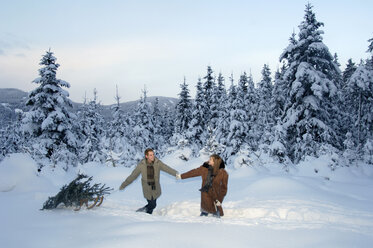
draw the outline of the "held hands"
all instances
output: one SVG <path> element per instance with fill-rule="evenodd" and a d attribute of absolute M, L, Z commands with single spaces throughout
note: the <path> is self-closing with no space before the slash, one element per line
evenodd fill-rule
<path fill-rule="evenodd" d="M 179 180 L 181 180 L 181 176 L 178 172 L 176 175 L 176 179 Z"/>

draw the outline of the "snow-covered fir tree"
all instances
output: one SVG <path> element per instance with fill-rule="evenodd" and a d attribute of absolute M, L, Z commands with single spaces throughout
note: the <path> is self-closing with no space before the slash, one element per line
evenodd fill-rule
<path fill-rule="evenodd" d="M 179 100 L 176 106 L 176 113 L 175 128 L 175 132 L 181 134 L 185 132 L 188 128 L 191 121 L 192 115 L 192 103 L 190 94 L 186 80 L 184 76 L 184 83 L 180 85 L 181 89 L 180 93 L 179 94 Z"/>
<path fill-rule="evenodd" d="M 104 162 L 106 159 L 104 152 L 104 148 L 103 139 L 105 132 L 104 119 L 101 113 L 101 106 L 99 102 L 98 103 L 97 91 L 98 90 L 94 89 L 94 95 L 92 100 L 87 104 L 85 98 L 85 101 L 80 112 L 80 129 L 84 140 L 80 148 L 80 152 L 79 156 L 82 163 L 85 163 L 93 161 L 96 162 Z"/>
<path fill-rule="evenodd" d="M 244 98 L 245 92 L 246 83 L 243 82 L 243 77 L 241 76 L 239 84 L 236 89 L 236 86 L 232 84 L 229 91 L 229 96 L 230 106 L 228 111 L 230 115 L 229 124 L 229 130 L 227 138 L 227 143 L 226 148 L 224 153 L 225 157 L 229 157 L 238 153 L 242 148 L 243 150 L 248 130 L 248 121 L 247 114 L 245 110 Z"/>
<path fill-rule="evenodd" d="M 225 146 L 221 144 L 217 141 L 216 134 L 215 130 L 211 127 L 208 127 L 208 138 L 205 145 L 201 151 L 201 153 L 205 155 L 205 156 L 209 156 L 212 154 L 221 154 L 224 152 L 225 148 Z"/>
<path fill-rule="evenodd" d="M 23 152 L 25 144 L 27 147 L 25 136 L 22 132 L 21 126 L 22 124 L 22 117 L 23 113 L 22 110 L 17 109 L 15 110 L 16 114 L 16 120 L 12 122 L 8 122 L 7 124 L 3 123 L 2 127 L 0 130 L 0 162 L 6 155 L 14 153 Z"/>
<path fill-rule="evenodd" d="M 211 110 L 212 114 L 211 123 L 212 123 L 211 128 L 216 132 L 219 125 L 220 121 L 224 116 L 226 111 L 227 92 L 225 86 L 225 82 L 224 84 L 225 79 L 220 72 L 217 79 L 217 84 L 214 90 L 213 99 Z"/>
<path fill-rule="evenodd" d="M 159 104 L 159 99 L 160 98 L 156 97 L 153 108 L 152 117 L 153 124 L 154 128 L 153 134 L 154 138 L 153 137 L 154 142 L 153 149 L 155 149 L 158 155 L 159 156 L 163 154 L 163 151 L 165 147 L 168 143 L 167 141 L 169 136 L 164 133 L 164 122 L 163 118 L 164 114 L 162 113 L 161 112 Z"/>
<path fill-rule="evenodd" d="M 347 61 L 347 62 L 345 70 L 343 71 L 342 78 L 344 85 L 345 86 L 350 78 L 356 70 L 357 68 L 356 64 L 353 62 L 351 58 Z"/>
<path fill-rule="evenodd" d="M 221 101 L 225 100 L 227 97 L 227 93 L 225 85 L 225 79 L 221 72 L 219 74 L 217 80 L 217 91 L 216 89 L 217 98 Z"/>
<path fill-rule="evenodd" d="M 226 146 L 228 141 L 227 138 L 229 133 L 230 119 L 230 112 L 229 112 L 231 108 L 230 101 L 225 88 L 224 79 L 221 74 L 219 74 L 218 79 L 217 92 L 218 98 L 220 102 L 220 110 L 218 122 L 214 134 L 215 134 L 215 138 L 218 143 L 225 147 Z M 232 86 L 234 82 L 233 76 L 232 74 L 230 78 L 231 82 Z M 221 155 L 226 159 L 226 154 L 223 152 Z"/>
<path fill-rule="evenodd" d="M 268 147 L 268 152 L 272 158 L 281 163 L 288 164 L 290 163 L 290 160 L 287 155 L 286 142 L 285 138 L 286 136 L 284 132 L 283 126 L 279 123 L 278 122 L 271 130 L 271 142 L 269 146 Z"/>
<path fill-rule="evenodd" d="M 287 157 L 286 141 L 286 137 L 281 121 L 285 112 L 284 106 L 286 102 L 287 90 L 286 80 L 284 80 L 284 73 L 286 68 L 284 64 L 281 69 L 276 71 L 272 94 L 270 109 L 273 117 L 274 126 L 271 128 L 270 137 L 269 139 L 271 143 L 269 147 L 269 154 L 278 161 L 282 163 L 286 163 L 289 159 Z"/>
<path fill-rule="evenodd" d="M 7 136 L 7 130 L 3 125 L 1 129 L 0 127 L 0 143 L 1 141 L 0 150 L 1 148 L 0 153 L 0 160 L 1 162 L 8 153 L 7 147 L 6 144 L 6 140 L 8 139 Z"/>
<path fill-rule="evenodd" d="M 367 52 L 372 53 L 372 56 L 370 60 L 373 62 L 373 38 L 372 38 L 368 40 L 368 44 L 369 43 Z"/>
<path fill-rule="evenodd" d="M 162 128 L 161 135 L 164 137 L 165 143 L 166 141 L 165 145 L 168 145 L 172 136 L 173 136 L 175 129 L 175 118 L 176 114 L 175 109 L 169 108 L 168 108 L 162 111 Z"/>
<path fill-rule="evenodd" d="M 258 105 L 258 113 L 257 124 L 258 128 L 257 132 L 259 140 L 260 145 L 264 150 L 271 143 L 270 136 L 271 129 L 274 125 L 274 121 L 273 114 L 271 111 L 271 107 L 272 95 L 273 88 L 271 75 L 270 68 L 265 64 L 262 70 L 262 78 L 258 85 L 258 96 L 259 100 Z"/>
<path fill-rule="evenodd" d="M 194 155 L 198 155 L 200 150 L 201 150 L 206 139 L 205 127 L 204 104 L 204 94 L 200 77 L 196 86 L 196 97 L 193 106 L 192 118 L 186 135 L 187 138 L 192 147 L 191 147 Z"/>
<path fill-rule="evenodd" d="M 223 109 L 224 103 L 227 99 L 227 93 L 225 85 L 225 80 L 222 74 L 223 73 L 219 73 L 217 80 L 217 84 L 215 92 L 217 100 L 218 100 L 220 104 L 219 105 L 219 118 L 222 114 L 223 111 L 224 113 L 224 107 Z"/>
<path fill-rule="evenodd" d="M 221 116 L 221 107 L 222 103 L 220 99 L 219 98 L 218 90 L 219 90 L 217 86 L 214 86 L 211 102 L 210 109 L 210 114 L 211 114 L 208 126 L 207 128 L 211 128 L 211 130 L 215 130 L 218 124 L 220 116 Z"/>
<path fill-rule="evenodd" d="M 284 113 L 284 108 L 286 101 L 286 81 L 284 80 L 283 73 L 285 71 L 285 67 L 284 66 L 280 69 L 282 70 L 277 70 L 275 74 L 273 89 L 271 101 L 271 107 L 270 107 L 274 120 L 275 123 L 278 123 Z"/>
<path fill-rule="evenodd" d="M 347 87 L 349 80 L 354 73 L 356 71 L 357 67 L 352 61 L 352 59 L 349 59 L 343 72 L 342 77 L 341 97 L 341 101 L 340 106 L 345 110 L 350 110 L 348 111 L 341 111 L 341 116 L 343 125 L 342 128 L 342 132 L 345 134 L 351 130 L 355 126 L 353 125 L 351 112 L 353 107 L 350 105 L 356 100 L 352 98 L 356 97 L 350 92 L 350 91 L 349 87 Z M 350 142 L 354 142 L 352 138 L 351 141 L 347 141 Z M 344 143 L 346 142 L 345 140 Z M 344 148 L 345 150 L 345 145 Z"/>
<path fill-rule="evenodd" d="M 132 166 L 138 162 L 137 153 L 137 152 L 133 143 L 131 139 L 132 139 L 132 131 L 134 126 L 135 126 L 133 118 L 133 116 L 129 114 L 125 114 L 123 117 L 123 125 L 125 126 L 124 133 L 124 137 L 122 138 L 123 150 L 121 154 L 120 162 L 124 164 L 124 166 L 128 167 Z"/>
<path fill-rule="evenodd" d="M 322 41 L 322 37 L 323 31 L 318 29 L 324 24 L 317 21 L 311 5 L 307 3 L 304 19 L 300 25 L 299 38 L 296 42 L 292 40 L 279 59 L 282 61 L 287 61 L 287 68 L 283 75 L 287 81 L 287 93 L 286 114 L 282 120 L 282 124 L 287 136 L 286 140 L 289 155 L 292 160 L 296 162 L 308 155 L 320 155 L 321 149 L 332 149 L 333 145 L 338 147 L 338 137 L 331 119 L 333 97 L 337 94 L 337 87 L 334 80 L 340 72 L 338 67 L 333 61 L 333 57 L 326 46 Z"/>
<path fill-rule="evenodd" d="M 184 151 L 186 149 L 190 150 L 189 145 L 189 138 L 191 138 L 186 136 L 191 134 L 189 133 L 189 129 L 192 119 L 193 104 L 185 77 L 184 78 L 184 82 L 180 86 L 181 90 L 179 94 L 179 99 L 175 107 L 175 112 L 176 120 L 173 121 L 175 129 L 173 130 L 173 134 L 169 141 L 171 148 L 169 149 L 179 149 Z M 177 156 L 181 157 L 184 160 L 188 160 L 190 156 L 183 153 Z"/>
<path fill-rule="evenodd" d="M 125 133 L 127 128 L 126 123 L 124 120 L 124 114 L 122 108 L 121 110 L 120 101 L 121 97 L 119 95 L 118 86 L 116 86 L 115 104 L 111 106 L 112 120 L 109 122 L 106 134 L 104 145 L 105 154 L 106 158 L 106 163 L 111 166 L 117 166 L 123 164 L 124 161 L 121 159 L 124 157 L 123 154 L 126 150 L 125 145 L 126 147 Z"/>
<path fill-rule="evenodd" d="M 348 166 L 353 164 L 356 160 L 357 156 L 355 143 L 353 139 L 351 131 L 346 133 L 346 138 L 344 142 L 344 149 L 343 156 L 346 160 L 346 165 Z"/>
<path fill-rule="evenodd" d="M 354 144 L 356 145 L 359 156 L 363 156 L 367 151 L 364 146 L 371 143 L 373 139 L 373 68 L 373 57 L 360 65 L 351 76 L 347 82 L 346 89 L 348 96 L 347 101 L 348 111 L 351 115 L 352 126 L 351 130 Z M 368 52 L 372 52 L 372 45 L 370 44 Z M 369 40 L 373 42 L 373 39 Z"/>
<path fill-rule="evenodd" d="M 124 120 L 124 113 L 120 106 L 121 102 L 120 101 L 121 97 L 119 95 L 118 88 L 116 85 L 116 92 L 115 99 L 116 103 L 115 104 L 111 106 L 112 116 L 112 120 L 109 125 L 108 133 L 110 137 L 123 137 L 126 129 L 127 128 L 126 124 L 127 124 Z"/>
<path fill-rule="evenodd" d="M 60 164 L 65 170 L 70 165 L 75 165 L 77 162 L 77 152 L 78 142 L 76 133 L 73 132 L 73 127 L 76 122 L 76 117 L 71 111 L 72 107 L 72 103 L 69 98 L 69 93 L 61 87 L 69 88 L 71 84 L 55 77 L 59 66 L 52 52 L 49 50 L 42 58 L 40 64 L 42 67 L 39 71 L 40 77 L 32 81 L 40 86 L 30 92 L 26 104 L 31 109 L 24 114 L 23 125 L 24 131 L 30 135 L 32 142 L 31 147 L 29 147 L 30 151 L 35 158 L 40 161 L 45 158 L 51 163 L 55 166 Z M 40 167 L 45 166 L 41 162 Z"/>
<path fill-rule="evenodd" d="M 248 122 L 247 124 L 248 132 L 246 136 L 246 143 L 251 150 L 257 150 L 258 146 L 258 141 L 261 139 L 258 137 L 258 133 L 257 130 L 259 129 L 258 124 L 258 109 L 259 101 L 257 89 L 255 87 L 253 78 L 251 73 L 250 73 L 247 79 L 247 94 L 245 98 L 245 104 L 244 104 L 247 117 L 248 117 Z"/>
<path fill-rule="evenodd" d="M 155 146 L 154 141 L 154 125 L 152 115 L 152 110 L 150 104 L 147 99 L 147 91 L 148 90 L 144 89 L 136 110 L 133 117 L 134 122 L 134 126 L 132 128 L 131 139 L 130 139 L 136 151 L 136 158 L 141 159 L 146 148 L 151 148 Z"/>
<path fill-rule="evenodd" d="M 246 110 L 247 109 L 246 104 L 247 104 L 248 92 L 248 78 L 246 72 L 243 72 L 243 73 L 240 77 L 238 81 L 238 85 L 236 89 L 237 89 L 236 94 L 236 98 L 239 98 L 243 105 L 242 107 Z"/>
<path fill-rule="evenodd" d="M 202 107 L 203 112 L 204 120 L 203 118 L 204 124 L 203 126 L 206 131 L 208 126 L 214 126 L 215 128 L 216 123 L 212 124 L 212 119 L 216 120 L 217 111 L 216 104 L 214 106 L 214 111 L 213 113 L 212 108 L 214 100 L 213 98 L 216 85 L 215 80 L 211 66 L 207 66 L 207 74 L 203 79 L 205 80 L 203 84 L 203 99 L 202 103 L 203 109 Z"/>
<path fill-rule="evenodd" d="M 227 99 L 227 93 L 225 88 L 225 84 L 224 82 L 225 80 L 222 74 L 223 73 L 219 73 L 216 85 L 214 82 L 214 88 L 212 97 L 212 101 L 210 109 L 211 115 L 210 125 L 211 129 L 215 132 L 219 124 L 220 120 L 224 115 L 225 110 L 226 112 L 225 106 Z"/>
<path fill-rule="evenodd" d="M 333 61 L 339 68 L 341 65 L 339 62 L 339 58 L 337 53 L 334 53 L 333 60 Z"/>
<path fill-rule="evenodd" d="M 372 114 L 373 110 L 373 96 L 372 98 L 373 90 L 373 84 L 372 77 L 371 77 L 370 86 L 370 90 L 371 88 L 369 115 L 367 114 L 366 120 L 367 119 L 366 123 L 368 127 L 368 132 L 370 132 L 370 136 L 367 139 L 363 148 L 363 159 L 366 163 L 373 164 L 373 122 L 373 118 Z M 369 43 L 367 52 L 371 53 L 371 58 L 366 61 L 367 69 L 371 72 L 371 76 L 373 75 L 373 38 L 372 38 L 368 40 Z"/>

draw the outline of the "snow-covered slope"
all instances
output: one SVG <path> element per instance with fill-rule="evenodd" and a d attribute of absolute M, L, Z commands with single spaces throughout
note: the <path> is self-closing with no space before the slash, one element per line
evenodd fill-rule
<path fill-rule="evenodd" d="M 0 163 L 0 216 L 1 222 L 0 239 L 3 247 L 125 247 L 288 247 L 370 247 L 373 242 L 373 168 L 362 165 L 358 167 L 342 168 L 332 171 L 323 165 L 323 159 L 310 160 L 285 172 L 279 164 L 232 169 L 228 169 L 229 177 L 228 194 L 223 204 L 225 216 L 220 219 L 212 217 L 199 217 L 199 209 L 201 178 L 196 178 L 178 181 L 163 172 L 161 176 L 162 196 L 157 200 L 158 205 L 153 215 L 134 212 L 138 208 L 144 205 L 139 178 L 123 191 L 115 191 L 107 197 L 101 206 L 76 212 L 71 208 L 60 208 L 53 210 L 39 210 L 50 195 L 54 196 L 62 186 L 75 178 L 77 172 L 83 172 L 93 177 L 95 181 L 117 189 L 122 181 L 131 173 L 132 168 L 114 168 L 92 163 L 86 164 L 66 173 L 60 170 L 44 169 L 40 175 L 35 174 L 37 166 L 33 160 L 24 154 L 14 154 Z M 177 159 L 170 155 L 161 160 L 181 172 L 197 167 L 202 163 L 203 159 L 194 159 L 187 162 Z"/>

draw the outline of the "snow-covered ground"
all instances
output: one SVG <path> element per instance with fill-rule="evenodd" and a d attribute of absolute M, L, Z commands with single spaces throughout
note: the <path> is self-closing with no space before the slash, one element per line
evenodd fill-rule
<path fill-rule="evenodd" d="M 1 247 L 7 248 L 48 247 L 111 247 L 286 247 L 372 247 L 373 241 L 373 167 L 361 165 L 330 171 L 323 159 L 311 160 L 286 172 L 281 165 L 276 164 L 258 165 L 254 167 L 228 168 L 229 177 L 228 194 L 223 203 L 225 215 L 221 220 L 213 217 L 199 217 L 200 189 L 201 179 L 197 178 L 178 181 L 163 172 L 161 176 L 162 196 L 157 200 L 158 205 L 153 215 L 134 212 L 145 204 L 139 178 L 123 191 L 115 191 L 107 197 L 101 206 L 88 210 L 75 211 L 71 208 L 60 208 L 53 210 L 39 210 L 48 197 L 56 194 L 62 186 L 75 178 L 78 171 L 83 172 L 93 177 L 95 181 L 117 189 L 122 181 L 128 176 L 132 168 L 117 168 L 91 163 L 67 171 L 46 169 L 37 177 L 36 172 L 36 163 L 25 154 L 14 154 L 0 162 L 0 214 L 1 226 L 0 235 Z M 171 155 L 161 160 L 181 172 L 200 166 L 203 160 L 199 158 L 185 162 Z"/>

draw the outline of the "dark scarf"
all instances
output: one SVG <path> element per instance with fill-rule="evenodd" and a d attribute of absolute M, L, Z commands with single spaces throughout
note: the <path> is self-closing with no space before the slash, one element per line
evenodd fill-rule
<path fill-rule="evenodd" d="M 155 190 L 156 189 L 154 175 L 154 166 L 152 165 L 147 165 L 147 181 L 148 185 L 152 187 L 152 190 Z"/>
<path fill-rule="evenodd" d="M 209 190 L 212 186 L 212 182 L 215 176 L 213 174 L 213 168 L 212 166 L 207 164 L 207 165 L 206 167 L 206 162 L 203 166 L 208 168 L 208 173 L 206 181 L 202 188 L 199 190 L 202 192 L 208 192 Z"/>

